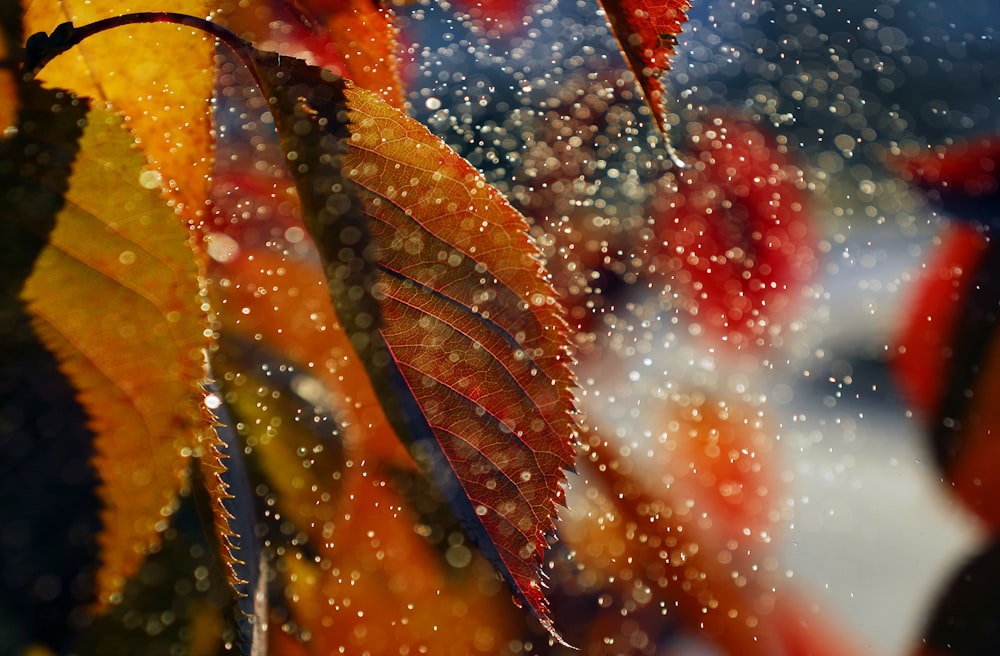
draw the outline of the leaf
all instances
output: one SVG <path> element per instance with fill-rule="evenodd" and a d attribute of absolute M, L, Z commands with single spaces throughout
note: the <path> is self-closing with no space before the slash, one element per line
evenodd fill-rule
<path fill-rule="evenodd" d="M 358 85 L 381 94 L 386 101 L 401 110 L 406 107 L 405 90 L 399 71 L 399 45 L 394 13 L 391 8 L 375 0 L 271 0 L 258 3 L 253 12 L 234 6 L 223 6 L 219 21 L 259 47 L 307 60 L 310 64 L 324 68 L 337 75 L 350 79 Z"/>
<path fill-rule="evenodd" d="M 20 17 L 16 4 L 7 3 L 11 6 L 6 5 L 0 9 L 0 52 L 0 100 L 0 136 L 4 135 L 8 128 L 16 125 L 17 109 L 19 97 L 13 50 L 20 41 L 20 34 L 14 31 L 20 27 Z"/>
<path fill-rule="evenodd" d="M 395 429 L 427 469 L 472 538 L 555 637 L 541 588 L 540 566 L 567 468 L 573 466 L 573 407 L 565 325 L 535 251 L 527 239 L 524 219 L 471 167 L 423 128 L 376 96 L 297 60 L 255 52 L 254 59 L 301 197 L 305 222 L 319 248 L 336 313 L 364 364 L 381 403 Z"/>
<path fill-rule="evenodd" d="M 208 195 L 212 156 L 210 100 L 214 84 L 214 42 L 203 36 L 193 36 L 190 28 L 159 24 L 132 26 L 95 35 L 45 66 L 38 77 L 45 82 L 97 100 L 109 102 L 127 118 L 127 122 L 159 176 L 159 182 L 183 211 L 186 219 L 196 223 L 203 212 Z M 122 13 L 122 4 L 113 0 L 27 0 L 25 4 L 25 33 L 46 32 L 67 21 L 80 25 Z M 210 15 L 210 4 L 204 0 L 179 0 L 170 3 L 171 9 L 197 16 Z M 127 5 L 130 12 L 162 8 L 164 3 L 153 0 L 138 0 Z"/>
<path fill-rule="evenodd" d="M 412 459 L 392 430 L 362 365 L 354 355 L 350 341 L 337 319 L 318 263 L 279 255 L 261 248 L 242 248 L 209 269 L 212 280 L 225 280 L 225 289 L 215 289 L 219 319 L 225 333 L 250 343 L 256 342 L 292 363 L 305 375 L 313 376 L 324 385 L 314 400 L 336 410 L 345 436 L 366 458 L 401 468 L 412 466 Z"/>
<path fill-rule="evenodd" d="M 940 402 L 951 382 L 955 352 L 951 344 L 957 339 L 964 340 L 967 336 L 958 332 L 963 323 L 963 308 L 990 243 L 981 229 L 969 222 L 950 225 L 940 236 L 941 244 L 933 251 L 931 260 L 921 270 L 900 328 L 895 337 L 896 352 L 892 360 L 892 366 L 903 392 L 931 422 L 937 422 Z"/>
<path fill-rule="evenodd" d="M 998 244 L 989 238 L 990 226 L 995 220 L 995 205 L 1000 189 L 996 163 L 1000 162 L 1000 142 L 989 137 L 961 142 L 916 155 L 888 160 L 888 165 L 928 189 L 928 197 L 957 220 L 941 234 L 942 244 L 921 279 L 913 301 L 906 305 L 912 309 L 897 339 L 897 356 L 893 363 L 906 393 L 926 414 L 934 454 L 951 490 L 990 527 L 1000 527 L 1000 508 L 995 502 L 1000 482 L 993 473 L 1000 462 L 1000 448 L 993 434 L 1000 423 L 1000 413 L 992 393 L 1000 375 L 1000 349 L 997 337 L 995 309 L 1000 298 Z"/>
<path fill-rule="evenodd" d="M 928 189 L 931 201 L 940 201 L 945 211 L 952 216 L 966 220 L 977 220 L 983 223 L 991 223 L 996 219 L 993 209 L 1000 194 L 1000 138 L 984 136 L 977 139 L 960 140 L 946 147 L 942 146 L 916 153 L 905 151 L 899 156 L 887 159 L 887 164 L 905 177 Z"/>
<path fill-rule="evenodd" d="M 532 4 L 523 0 L 459 0 L 450 4 L 454 9 L 470 19 L 474 28 L 491 40 L 501 36 L 509 38 L 527 31 L 532 24 Z"/>
<path fill-rule="evenodd" d="M 679 172 L 677 193 L 656 201 L 656 230 L 659 246 L 655 268 L 666 275 L 685 308 L 709 336 L 737 349 L 780 346 L 783 324 L 801 305 L 806 284 L 811 280 L 818 266 L 814 233 L 802 172 L 764 127 L 733 116 L 714 114 L 691 126 L 690 148 L 698 157 L 694 165 Z"/>
<path fill-rule="evenodd" d="M 146 163 L 116 116 L 97 108 L 90 113 L 65 197 L 66 203 L 58 215 L 49 245 L 44 248 L 22 294 L 40 339 L 59 358 L 61 367 L 76 389 L 96 437 L 94 466 L 100 474 L 103 530 L 99 539 L 103 565 L 96 580 L 100 605 L 118 600 L 124 580 L 136 570 L 144 552 L 156 547 L 177 500 L 190 456 L 199 454 L 211 462 L 214 434 L 206 425 L 202 388 L 207 322 L 188 234 L 147 179 Z"/>
<path fill-rule="evenodd" d="M 0 95 L 0 108 L 9 108 L 16 119 L 16 129 L 0 136 L 0 510 L 4 534 L 18 538 L 0 540 L 0 560 L 7 569 L 0 604 L 4 650 L 19 654 L 32 642 L 48 645 L 55 653 L 70 652 L 77 628 L 69 617 L 78 616 L 90 601 L 87 589 L 73 582 L 92 580 L 97 549 L 92 538 L 99 528 L 96 476 L 89 466 L 91 437 L 83 410 L 75 400 L 75 392 L 59 370 L 57 362 L 36 337 L 19 294 L 54 226 L 77 151 L 88 104 L 61 91 L 40 89 L 39 84 L 17 80 L 14 96 Z M 49 594 L 39 595 L 38 581 L 56 582 Z"/>
<path fill-rule="evenodd" d="M 379 93 L 385 101 L 402 111 L 406 107 L 405 92 L 398 68 L 398 39 L 394 13 L 387 5 L 374 0 L 292 0 L 293 4 L 307 8 L 319 21 L 336 44 L 346 63 L 349 79 L 359 86 Z"/>
<path fill-rule="evenodd" d="M 662 78 L 670 68 L 670 59 L 673 55 L 682 26 L 687 20 L 686 9 L 690 8 L 689 0 L 599 0 L 620 46 L 644 93 L 646 101 L 659 129 L 665 134 L 668 130 L 666 119 L 666 94 Z"/>
<path fill-rule="evenodd" d="M 590 436 L 590 456 L 581 470 L 585 485 L 573 486 L 569 511 L 560 527 L 560 540 L 574 551 L 575 565 L 591 572 L 590 578 L 636 618 L 648 618 L 638 626 L 654 644 L 665 627 L 660 611 L 643 616 L 642 610 L 667 608 L 687 628 L 711 639 L 728 653 L 780 653 L 778 631 L 769 617 L 779 593 L 769 567 L 762 565 L 775 557 L 771 540 L 781 515 L 782 499 L 773 470 L 774 458 L 769 427 L 754 404 L 681 388 L 675 402 L 647 408 L 666 429 L 658 438 L 621 439 Z M 589 644 L 626 639 L 612 615 L 600 629 L 606 634 L 590 634 Z"/>
<path fill-rule="evenodd" d="M 0 209 L 3 219 L 0 225 L 3 253 L 0 259 L 3 299 L 0 309 L 0 327 L 6 344 L 21 342 L 13 317 L 23 311 L 17 297 L 54 227 L 56 213 L 62 208 L 71 168 L 79 150 L 80 127 L 88 110 L 87 103 L 69 97 L 64 91 L 42 89 L 36 82 L 22 84 L 13 98 L 0 97 L 0 101 L 17 115 L 18 129 L 0 142 Z"/>
<path fill-rule="evenodd" d="M 680 623 L 732 654 L 779 653 L 778 637 L 767 618 L 777 596 L 770 573 L 757 568 L 755 560 L 741 542 L 726 543 L 711 531 L 715 519 L 686 506 L 683 496 L 663 498 L 663 493 L 651 494 L 640 477 L 621 472 L 615 464 L 618 459 L 607 448 L 582 469 L 587 493 L 574 496 L 565 522 L 571 529 L 559 535 L 566 545 L 573 549 L 578 566 L 594 573 L 596 581 L 606 581 L 605 603 L 639 618 L 644 607 L 667 608 Z M 637 627 L 623 626 L 610 614 L 602 624 L 585 627 L 602 633 L 590 633 L 588 644 L 626 640 L 628 635 L 640 631 L 653 643 L 666 637 L 662 614 L 657 611 L 650 620 Z M 643 590 L 641 606 L 633 598 L 636 590 Z"/>
<path fill-rule="evenodd" d="M 247 366 L 253 354 L 226 347 L 221 354 L 226 365 L 226 397 L 235 411 L 269 511 L 282 520 L 264 536 L 280 555 L 276 570 L 282 578 L 281 595 L 296 629 L 308 636 L 306 649 L 276 631 L 271 639 L 274 653 L 400 652 L 446 654 L 491 653 L 514 636 L 514 614 L 490 565 L 461 542 L 459 529 L 424 518 L 415 508 L 440 505 L 442 501 L 421 496 L 416 505 L 404 494 L 415 472 L 405 473 L 369 454 L 364 445 L 343 440 L 327 419 L 315 414 L 312 403 L 296 396 L 294 389 L 306 387 L 301 373 L 292 373 L 283 381 L 280 371 L 295 371 L 289 366 Z M 440 626 L 466 618 L 477 618 L 442 633 Z"/>

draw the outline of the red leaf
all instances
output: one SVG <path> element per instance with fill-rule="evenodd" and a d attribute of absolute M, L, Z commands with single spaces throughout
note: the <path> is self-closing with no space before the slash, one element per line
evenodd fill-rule
<path fill-rule="evenodd" d="M 521 0 L 457 0 L 451 4 L 458 10 L 469 16 L 477 26 L 484 30 L 489 38 L 494 38 L 501 35 L 509 37 L 522 32 L 531 24 L 530 16 L 532 8 L 532 3 Z"/>
<path fill-rule="evenodd" d="M 658 210 L 657 227 L 661 255 L 656 267 L 671 276 L 671 282 L 703 329 L 737 347 L 770 345 L 776 338 L 782 321 L 800 304 L 804 285 L 810 280 L 818 264 L 800 169 L 794 166 L 763 127 L 740 119 L 718 116 L 694 125 L 690 146 L 697 157 L 695 165 L 678 173 L 678 192 L 667 199 L 669 207 Z"/>
<path fill-rule="evenodd" d="M 952 351 L 951 346 L 961 319 L 962 303 L 975 277 L 975 272 L 986 252 L 987 238 L 978 227 L 972 224 L 954 224 L 942 236 L 942 243 L 921 275 L 913 301 L 906 306 L 910 309 L 897 340 L 897 353 L 893 360 L 893 368 L 905 393 L 926 416 L 934 416 L 945 387 L 948 383 Z"/>
<path fill-rule="evenodd" d="M 972 392 L 953 429 L 939 432 L 934 436 L 938 442 L 935 446 L 946 449 L 945 481 L 949 489 L 959 497 L 983 522 L 988 530 L 995 535 L 1000 527 L 1000 506 L 996 501 L 1000 492 L 1000 478 L 996 473 L 1000 464 L 1000 443 L 995 437 L 1000 424 L 1000 406 L 996 403 L 993 391 L 1000 385 L 1000 345 L 993 334 L 993 338 L 984 350 L 980 364 L 981 371 L 975 376 L 971 386 L 961 388 Z"/>
<path fill-rule="evenodd" d="M 929 196 L 941 203 L 944 211 L 967 221 L 954 224 L 943 233 L 943 242 L 919 284 L 913 310 L 900 337 L 895 367 L 903 388 L 928 417 L 932 446 L 952 490 L 992 528 L 1000 526 L 1000 512 L 995 501 L 1000 481 L 994 474 L 1000 461 L 1000 450 L 994 437 L 996 427 L 1000 426 L 1000 411 L 991 394 L 1000 379 L 1000 350 L 997 346 L 994 310 L 1000 297 L 995 246 L 981 222 L 991 223 L 1000 187 L 1000 142 L 989 137 L 889 160 L 889 164 L 929 189 Z"/>
<path fill-rule="evenodd" d="M 621 48 L 638 80 L 660 131 L 667 132 L 665 101 L 665 90 L 662 77 L 670 68 L 669 61 L 674 54 L 678 35 L 687 19 L 685 12 L 690 6 L 688 0 L 600 0 Z"/>
<path fill-rule="evenodd" d="M 956 143 L 946 148 L 942 147 L 913 156 L 891 161 L 895 168 L 904 170 L 911 177 L 922 184 L 932 188 L 966 194 L 975 197 L 1000 193 L 1000 139 L 990 138 L 982 138 L 974 141 Z"/>

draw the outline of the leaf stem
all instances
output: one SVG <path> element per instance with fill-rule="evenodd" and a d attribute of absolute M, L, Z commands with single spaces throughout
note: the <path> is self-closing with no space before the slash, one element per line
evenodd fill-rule
<path fill-rule="evenodd" d="M 63 23 L 56 27 L 51 34 L 40 32 L 33 35 L 26 42 L 23 70 L 31 78 L 53 59 L 79 44 L 86 39 L 109 29 L 137 24 L 168 23 L 186 26 L 207 33 L 227 45 L 243 61 L 254 77 L 260 88 L 260 82 L 252 56 L 253 48 L 252 44 L 226 28 L 209 20 L 185 14 L 173 12 L 136 12 L 103 19 L 78 27 L 70 23 Z"/>

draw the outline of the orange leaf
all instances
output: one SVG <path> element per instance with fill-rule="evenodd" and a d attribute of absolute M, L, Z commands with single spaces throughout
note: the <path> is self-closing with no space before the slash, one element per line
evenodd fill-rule
<path fill-rule="evenodd" d="M 768 619 L 776 599 L 772 534 L 781 513 L 769 433 L 752 404 L 711 398 L 697 391 L 685 396 L 691 404 L 668 406 L 662 421 L 668 428 L 660 437 L 627 449 L 593 434 L 584 489 L 573 496 L 569 511 L 560 527 L 560 537 L 575 551 L 577 564 L 592 571 L 593 581 L 607 580 L 616 597 L 629 601 L 641 589 L 641 606 L 676 609 L 684 624 L 732 653 L 777 653 L 779 635 Z M 657 612 L 651 623 L 641 627 L 653 640 L 663 623 Z M 620 631 L 611 620 L 597 630 Z M 591 642 L 609 637 L 591 634 Z"/>
<path fill-rule="evenodd" d="M 380 97 L 291 58 L 280 59 L 258 51 L 252 54 L 302 199 L 304 220 L 320 250 L 335 310 L 365 366 L 390 421 L 431 475 L 472 537 L 546 626 L 552 629 L 541 588 L 540 565 L 564 479 L 563 469 L 572 466 L 573 408 L 565 325 L 533 246 L 527 238 L 525 221 L 478 173 L 419 124 L 385 103 Z"/>
<path fill-rule="evenodd" d="M 665 133 L 667 129 L 665 104 L 666 98 L 662 77 L 670 69 L 669 60 L 673 55 L 682 26 L 688 20 L 684 11 L 690 7 L 688 0 L 600 0 L 616 38 L 645 95 L 646 101 L 660 130 Z"/>
<path fill-rule="evenodd" d="M 124 580 L 135 572 L 145 552 L 156 547 L 176 502 L 191 455 L 211 456 L 201 442 L 215 440 L 214 432 L 205 428 L 202 388 L 207 325 L 189 236 L 154 187 L 144 160 L 118 118 L 102 110 L 92 110 L 80 144 L 80 151 L 69 181 L 65 207 L 59 212 L 49 246 L 43 250 L 22 293 L 41 341 L 56 354 L 90 418 L 90 426 L 96 435 L 94 466 L 101 477 L 104 529 L 99 539 L 103 563 L 97 581 L 100 604 L 118 600 Z"/>
<path fill-rule="evenodd" d="M 208 194 L 212 155 L 210 100 L 214 83 L 214 44 L 211 39 L 193 35 L 190 28 L 161 25 L 139 25 L 98 34 L 47 65 L 38 77 L 45 82 L 97 100 L 109 102 L 126 117 L 127 124 L 142 144 L 143 152 L 159 173 L 160 184 L 184 210 L 183 217 L 194 222 L 201 216 Z M 67 20 L 79 25 L 123 13 L 123 4 L 114 0 L 26 0 L 25 5 L 25 33 L 48 31 Z M 198 16 L 211 14 L 209 4 L 204 0 L 176 0 L 170 3 L 172 10 Z M 128 4 L 128 12 L 162 9 L 164 3 L 156 0 L 137 0 Z"/>
<path fill-rule="evenodd" d="M 399 74 L 397 57 L 398 49 L 397 31 L 392 10 L 376 0 L 300 0 L 302 5 L 310 8 L 323 24 L 345 59 L 349 78 L 359 86 L 380 93 L 384 100 L 401 111 L 405 108 L 405 91 Z"/>
<path fill-rule="evenodd" d="M 345 438 L 360 449 L 363 457 L 399 467 L 413 467 L 414 463 L 392 430 L 366 377 L 364 367 L 355 356 L 347 335 L 337 319 L 318 263 L 279 255 L 267 250 L 241 248 L 221 262 L 216 262 L 210 270 L 212 280 L 225 280 L 224 289 L 214 288 L 218 315 L 225 333 L 242 338 L 248 343 L 259 342 L 323 384 L 342 423 Z"/>
<path fill-rule="evenodd" d="M 276 531 L 266 537 L 281 555 L 275 570 L 287 579 L 282 590 L 297 629 L 308 635 L 304 646 L 285 644 L 280 630 L 273 633 L 275 653 L 327 653 L 352 652 L 457 654 L 490 653 L 512 638 L 514 614 L 491 567 L 462 543 L 458 529 L 422 516 L 441 501 L 413 490 L 415 471 L 405 472 L 371 459 L 363 444 L 341 443 L 341 436 L 329 430 L 329 424 L 317 423 L 292 400 L 293 394 L 272 379 L 227 366 L 226 396 L 240 420 L 247 448 L 267 488 L 268 506 L 281 517 L 283 534 L 295 537 L 286 545 Z"/>
<path fill-rule="evenodd" d="M 16 73 L 12 68 L 0 67 L 0 134 L 4 134 L 8 128 L 16 125 L 16 119 L 18 100 Z M 6 29 L 0 29 L 0 61 L 10 61 L 13 57 L 10 35 L 6 33 Z M 0 28 L 8 28 L 5 21 Z"/>

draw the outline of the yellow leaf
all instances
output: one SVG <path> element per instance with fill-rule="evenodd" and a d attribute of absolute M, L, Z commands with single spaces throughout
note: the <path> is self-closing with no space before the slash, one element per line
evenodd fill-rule
<path fill-rule="evenodd" d="M 143 158 L 117 116 L 105 110 L 93 110 L 84 131 L 63 208 L 56 217 L 56 226 L 21 294 L 41 341 L 58 357 L 61 367 L 76 389 L 96 437 L 94 465 L 101 478 L 103 532 L 99 539 L 103 564 L 97 578 L 99 604 L 116 601 L 125 579 L 135 572 L 144 553 L 157 546 L 182 486 L 190 457 L 210 449 L 200 444 L 205 423 L 202 385 L 207 324 L 199 283 L 199 272 L 189 241 L 189 234 L 160 195 Z M 216 439 L 210 428 L 204 440 Z"/>
<path fill-rule="evenodd" d="M 62 87 L 79 95 L 109 102 L 126 117 L 127 123 L 142 145 L 143 151 L 160 172 L 160 184 L 183 209 L 183 216 L 190 221 L 198 221 L 208 197 L 212 158 L 210 99 L 214 83 L 214 41 L 188 27 L 163 24 L 147 24 L 109 30 L 94 36 L 49 63 L 37 77 L 49 85 Z M 78 26 L 127 12 L 164 10 L 164 3 L 156 0 L 135 0 L 127 5 L 111 0 L 29 0 L 25 2 L 24 35 L 51 31 L 59 24 L 69 20 Z M 208 3 L 203 0 L 173 0 L 168 7 L 171 11 L 198 16 L 209 15 Z"/>

